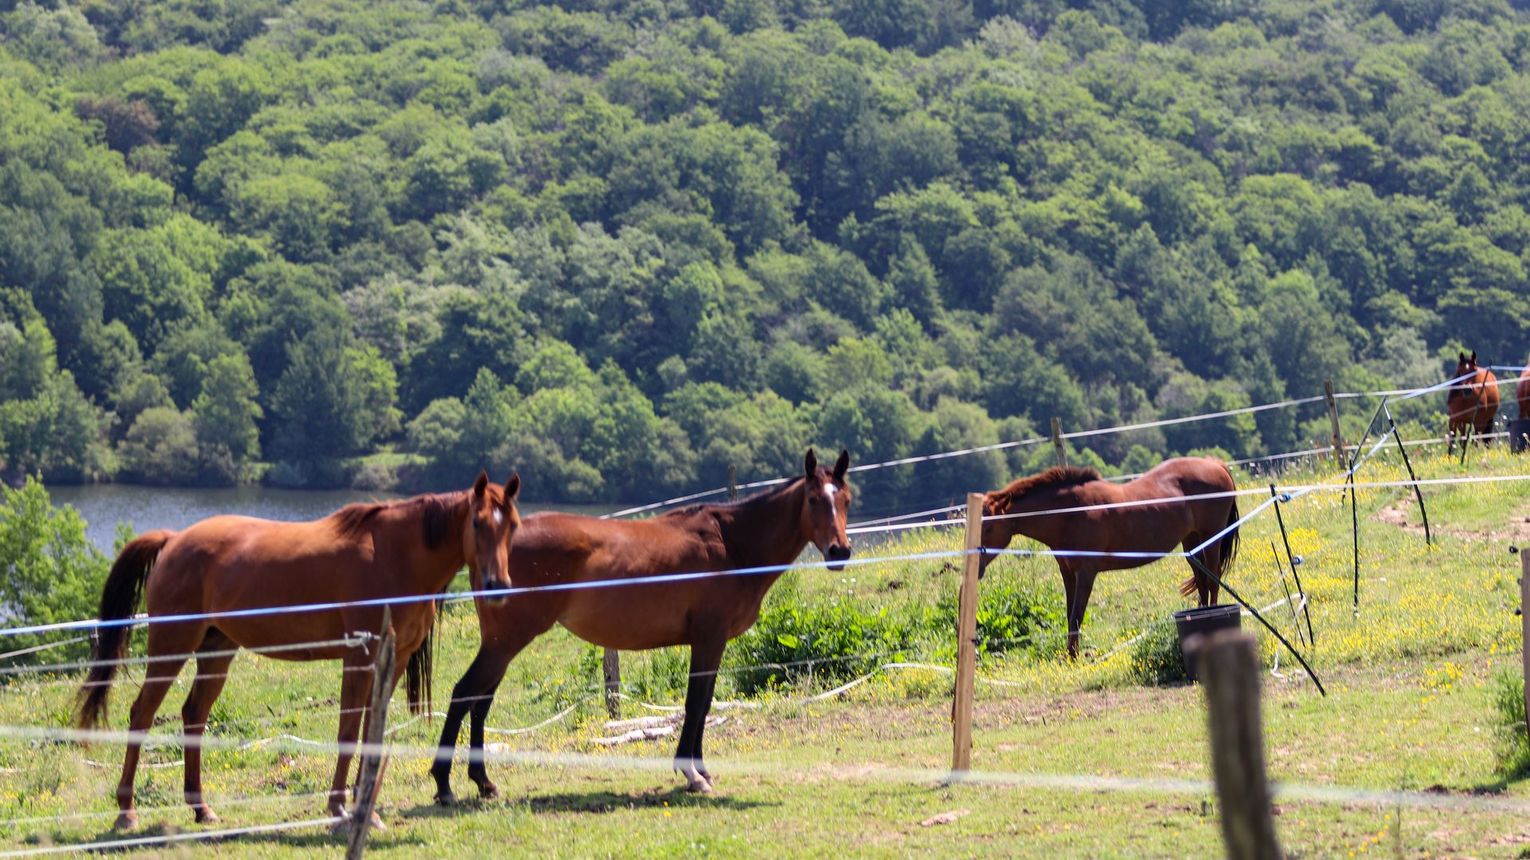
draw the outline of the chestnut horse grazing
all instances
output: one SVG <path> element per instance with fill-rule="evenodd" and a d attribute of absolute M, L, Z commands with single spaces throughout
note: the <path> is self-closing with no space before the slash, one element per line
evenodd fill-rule
<path fill-rule="evenodd" d="M 756 622 L 763 599 L 781 572 L 710 576 L 672 582 L 626 585 L 621 580 L 677 573 L 717 571 L 788 565 L 812 542 L 837 571 L 852 553 L 846 531 L 851 492 L 845 480 L 850 456 L 842 451 L 832 471 L 818 466 L 814 452 L 807 451 L 804 475 L 786 484 L 734 503 L 693 505 L 648 520 L 609 520 L 559 513 L 530 514 L 513 540 L 510 577 L 516 588 L 587 583 L 591 586 L 516 594 L 497 606 L 477 602 L 482 644 L 474 660 L 455 687 L 432 770 L 440 804 L 453 802 L 449 772 L 462 720 L 471 711 L 469 775 L 483 798 L 497 797 L 497 788 L 487 775 L 483 757 L 483 723 L 509 663 L 529 642 L 558 623 L 587 642 L 613 649 L 640 650 L 679 645 L 691 646 L 690 671 L 683 724 L 674 765 L 686 777 L 689 791 L 711 791 L 711 778 L 703 762 L 702 738 L 725 645 Z"/>
<path fill-rule="evenodd" d="M 358 646 L 335 642 L 359 634 L 381 635 L 385 608 L 378 605 L 211 617 L 258 608 L 340 603 L 439 593 L 465 564 L 471 570 L 474 587 L 508 587 L 508 543 L 520 520 L 514 502 L 520 483 L 516 474 L 501 489 L 481 473 L 471 490 L 380 504 L 353 504 L 317 521 L 289 523 L 238 516 L 213 516 L 182 531 L 154 530 L 126 544 L 105 582 L 99 618 L 117 622 L 132 617 L 141 595 L 147 595 L 149 659 L 141 690 L 131 710 L 129 741 L 117 793 L 119 829 L 135 827 L 134 780 L 143 734 L 189 655 L 197 654 L 196 677 L 181 713 L 186 737 L 184 797 L 199 823 L 218 820 L 202 795 L 200 739 L 238 648 L 275 649 L 271 656 L 291 660 L 342 659 L 338 760 L 328 800 L 329 814 L 344 818 L 347 775 L 371 686 L 376 639 L 367 636 Z M 414 711 L 428 695 L 434 600 L 423 600 L 390 606 L 397 666 L 407 665 L 409 701 Z M 87 729 L 103 723 L 112 679 L 128 648 L 129 626 L 101 626 L 92 654 L 93 665 L 79 692 L 78 724 Z M 191 615 L 192 619 L 154 623 L 157 617 Z"/>
<path fill-rule="evenodd" d="M 1467 378 L 1450 387 L 1447 395 L 1448 427 L 1448 454 L 1453 452 L 1458 436 L 1464 450 L 1474 434 L 1481 435 L 1488 433 L 1499 406 L 1500 398 L 1496 376 L 1490 369 L 1478 366 L 1475 350 L 1469 357 L 1458 352 L 1458 364 L 1452 379 Z M 1490 441 L 1483 439 L 1485 445 Z"/>
<path fill-rule="evenodd" d="M 1239 520 L 1234 481 L 1225 464 L 1213 458 L 1178 458 L 1167 460 L 1135 480 L 1122 484 L 1105 481 L 1094 468 L 1054 467 L 986 495 L 980 544 L 986 549 L 1004 549 L 1017 534 L 1037 540 L 1055 551 L 1082 551 L 1100 553 L 1166 553 L 1181 545 L 1186 553 Z M 1069 656 L 1077 657 L 1079 635 L 1096 575 L 1103 571 L 1137 567 L 1150 563 L 1155 557 L 1061 556 L 1056 558 L 1062 576 L 1066 600 Z M 1220 580 L 1225 575 L 1238 550 L 1238 530 L 1234 528 L 1194 557 Z M 1192 576 L 1181 584 L 1182 595 L 1198 592 L 1201 607 L 1216 603 L 1220 586 L 1192 563 Z M 980 560 L 980 574 L 996 556 L 984 554 Z M 1180 498 L 1222 493 L 1230 494 L 1214 498 Z M 1080 508 L 1138 502 L 1117 507 Z"/>

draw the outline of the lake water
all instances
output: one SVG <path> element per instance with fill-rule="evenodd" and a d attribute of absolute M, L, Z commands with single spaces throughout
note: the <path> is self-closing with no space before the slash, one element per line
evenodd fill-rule
<path fill-rule="evenodd" d="M 383 500 L 397 496 L 362 490 L 291 490 L 253 486 L 226 488 L 183 488 L 104 484 L 79 486 L 50 486 L 49 492 L 55 505 L 68 504 L 77 509 L 87 522 L 87 536 L 104 552 L 111 553 L 117 522 L 128 522 L 137 533 L 157 528 L 182 529 L 202 519 L 219 514 L 238 514 L 277 520 L 314 520 L 352 502 Z M 519 506 L 522 513 L 553 509 L 596 515 L 617 509 L 613 507 L 524 503 Z"/>

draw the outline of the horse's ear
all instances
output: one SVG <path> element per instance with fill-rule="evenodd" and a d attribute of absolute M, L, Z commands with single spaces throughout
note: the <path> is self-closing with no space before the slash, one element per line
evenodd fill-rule
<path fill-rule="evenodd" d="M 833 472 L 833 479 L 836 484 L 842 484 L 849 466 L 850 458 L 847 450 L 842 450 L 836 462 Z"/>
<path fill-rule="evenodd" d="M 1464 352 L 1458 352 L 1458 364 L 1466 364 L 1466 357 Z"/>
<path fill-rule="evenodd" d="M 504 496 L 505 506 L 507 507 L 516 500 L 521 488 L 521 481 L 518 471 L 514 471 L 504 486 Z"/>
<path fill-rule="evenodd" d="M 816 476 L 818 466 L 815 451 L 809 447 L 805 457 L 805 474 L 810 478 Z"/>
<path fill-rule="evenodd" d="M 473 493 L 475 500 L 481 500 L 488 484 L 489 480 L 486 472 L 481 470 L 473 486 Z"/>
<path fill-rule="evenodd" d="M 1477 362 L 1477 355 L 1474 349 L 1470 357 L 1470 362 L 1474 367 Z"/>

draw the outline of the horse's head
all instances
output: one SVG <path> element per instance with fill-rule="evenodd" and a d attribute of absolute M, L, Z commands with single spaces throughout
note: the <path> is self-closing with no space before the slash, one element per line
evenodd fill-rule
<path fill-rule="evenodd" d="M 826 560 L 830 570 L 843 570 L 845 561 L 851 557 L 851 542 L 847 534 L 848 512 L 852 499 L 852 492 L 846 481 L 849 459 L 848 451 L 842 451 L 832 470 L 819 466 L 814 451 L 809 448 L 805 460 L 804 499 L 800 515 L 802 529 Z"/>
<path fill-rule="evenodd" d="M 513 473 L 503 487 L 492 484 L 484 471 L 480 473 L 469 495 L 469 511 L 465 521 L 461 538 L 464 556 L 467 560 L 472 588 L 476 590 L 507 589 L 511 586 L 508 562 L 511 537 L 520 524 L 520 517 L 515 503 L 520 487 L 519 473 Z M 488 598 L 490 605 L 501 605 L 506 597 Z"/>
<path fill-rule="evenodd" d="M 980 531 L 980 547 L 987 549 L 1002 549 L 1007 547 L 1012 537 L 1012 531 L 1005 520 L 991 520 L 990 517 L 1001 516 L 1010 512 L 1012 498 L 1008 492 L 998 491 L 985 494 L 982 508 L 983 520 Z M 997 557 L 989 554 L 985 553 L 979 556 L 979 579 L 984 576 L 987 566 Z"/>
<path fill-rule="evenodd" d="M 1474 350 L 1468 357 L 1464 352 L 1458 352 L 1458 363 L 1451 378 L 1459 381 L 1450 386 L 1447 401 L 1465 401 L 1468 409 L 1478 396 L 1478 387 L 1474 385 L 1475 376 L 1478 370 L 1477 355 Z"/>

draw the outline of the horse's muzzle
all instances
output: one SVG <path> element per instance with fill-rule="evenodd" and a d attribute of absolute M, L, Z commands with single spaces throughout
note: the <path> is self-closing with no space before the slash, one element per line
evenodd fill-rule
<path fill-rule="evenodd" d="M 828 562 L 827 568 L 832 571 L 839 571 L 844 569 L 845 563 L 851 556 L 851 548 L 847 545 L 840 545 L 836 544 L 830 546 L 825 555 Z"/>
<path fill-rule="evenodd" d="M 492 578 L 486 580 L 485 591 L 490 592 L 482 598 L 488 606 L 497 608 L 505 604 L 508 599 L 508 594 L 504 593 L 511 589 L 513 583 L 506 577 L 504 578 Z"/>

